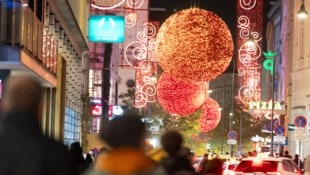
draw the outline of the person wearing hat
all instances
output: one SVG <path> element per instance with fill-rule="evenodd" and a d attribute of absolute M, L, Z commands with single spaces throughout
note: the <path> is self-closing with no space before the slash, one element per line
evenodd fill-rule
<path fill-rule="evenodd" d="M 146 155 L 145 150 L 146 145 L 145 141 L 146 135 L 146 130 L 145 125 L 137 114 L 129 114 L 123 116 L 112 119 L 103 129 L 101 133 L 101 137 L 111 148 L 102 155 L 99 155 L 93 169 L 86 174 L 89 175 L 103 175 L 107 174 L 120 175 L 124 174 L 128 175 L 143 174 L 159 174 L 157 175 L 165 174 L 164 170 L 157 166 L 156 162 Z"/>

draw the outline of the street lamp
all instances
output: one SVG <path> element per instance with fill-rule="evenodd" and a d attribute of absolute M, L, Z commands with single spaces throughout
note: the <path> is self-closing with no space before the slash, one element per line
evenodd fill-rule
<path fill-rule="evenodd" d="M 250 47 L 255 45 L 255 40 L 252 34 L 252 31 L 250 31 L 249 37 L 246 41 L 246 46 L 249 46 Z"/>
<path fill-rule="evenodd" d="M 308 13 L 305 8 L 304 1 L 305 0 L 302 0 L 302 3 L 299 10 L 297 14 L 298 18 L 303 19 L 307 17 L 308 15 Z"/>

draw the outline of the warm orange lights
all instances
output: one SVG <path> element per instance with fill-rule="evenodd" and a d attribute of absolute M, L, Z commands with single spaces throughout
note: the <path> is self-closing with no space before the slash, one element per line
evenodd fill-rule
<path fill-rule="evenodd" d="M 226 70 L 230 63 L 233 53 L 233 42 L 230 31 L 224 21 L 215 14 L 208 11 L 196 8 L 191 8 L 186 10 L 180 11 L 168 18 L 163 24 L 159 30 L 156 40 L 155 53 L 161 67 L 167 72 L 176 77 L 192 81 L 209 81 L 215 78 Z"/>
<path fill-rule="evenodd" d="M 219 123 L 221 119 L 221 115 L 219 106 L 217 102 L 211 98 L 207 98 L 205 101 L 205 103 L 202 107 L 202 114 L 199 120 L 200 126 L 200 131 L 203 132 L 208 132 L 214 129 Z"/>
<path fill-rule="evenodd" d="M 189 82 L 182 80 L 177 79 L 173 77 L 170 74 L 163 72 L 158 82 L 157 87 L 158 100 L 161 105 L 163 109 L 172 114 L 183 116 L 191 114 L 201 107 L 204 102 L 206 93 L 206 84 L 203 82 Z"/>

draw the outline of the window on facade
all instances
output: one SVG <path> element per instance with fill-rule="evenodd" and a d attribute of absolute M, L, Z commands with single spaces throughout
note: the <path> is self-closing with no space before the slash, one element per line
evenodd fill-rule
<path fill-rule="evenodd" d="M 42 21 L 43 11 L 43 7 L 42 9 L 43 5 L 43 0 L 36 0 L 36 15 L 40 21 Z"/>
<path fill-rule="evenodd" d="M 66 107 L 65 110 L 65 118 L 64 135 L 64 143 L 65 145 L 69 145 L 74 142 L 80 141 L 80 122 L 79 117 L 77 113 L 77 112 L 72 109 L 68 107 Z"/>

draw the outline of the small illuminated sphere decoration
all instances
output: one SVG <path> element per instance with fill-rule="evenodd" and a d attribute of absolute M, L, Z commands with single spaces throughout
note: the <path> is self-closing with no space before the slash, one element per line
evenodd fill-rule
<path fill-rule="evenodd" d="M 177 79 L 169 74 L 164 72 L 158 80 L 157 89 L 158 100 L 164 110 L 170 113 L 175 115 L 184 116 L 189 115 L 193 113 L 203 105 L 205 99 L 206 91 L 206 87 L 205 82 L 190 82 L 178 79 Z"/>
<path fill-rule="evenodd" d="M 158 32 L 156 40 L 155 53 L 161 67 L 167 72 L 177 77 L 188 80 L 201 81 L 209 81 L 214 79 L 225 71 L 229 65 L 233 54 L 233 41 L 229 29 L 222 19 L 212 12 L 196 8 L 191 8 L 186 10 L 180 11 L 171 16 L 163 23 Z"/>
<path fill-rule="evenodd" d="M 199 120 L 200 126 L 200 131 L 203 132 L 208 132 L 214 129 L 219 123 L 221 119 L 221 115 L 218 103 L 216 101 L 211 98 L 207 98 L 205 101 L 205 103 L 202 107 L 202 114 Z"/>

